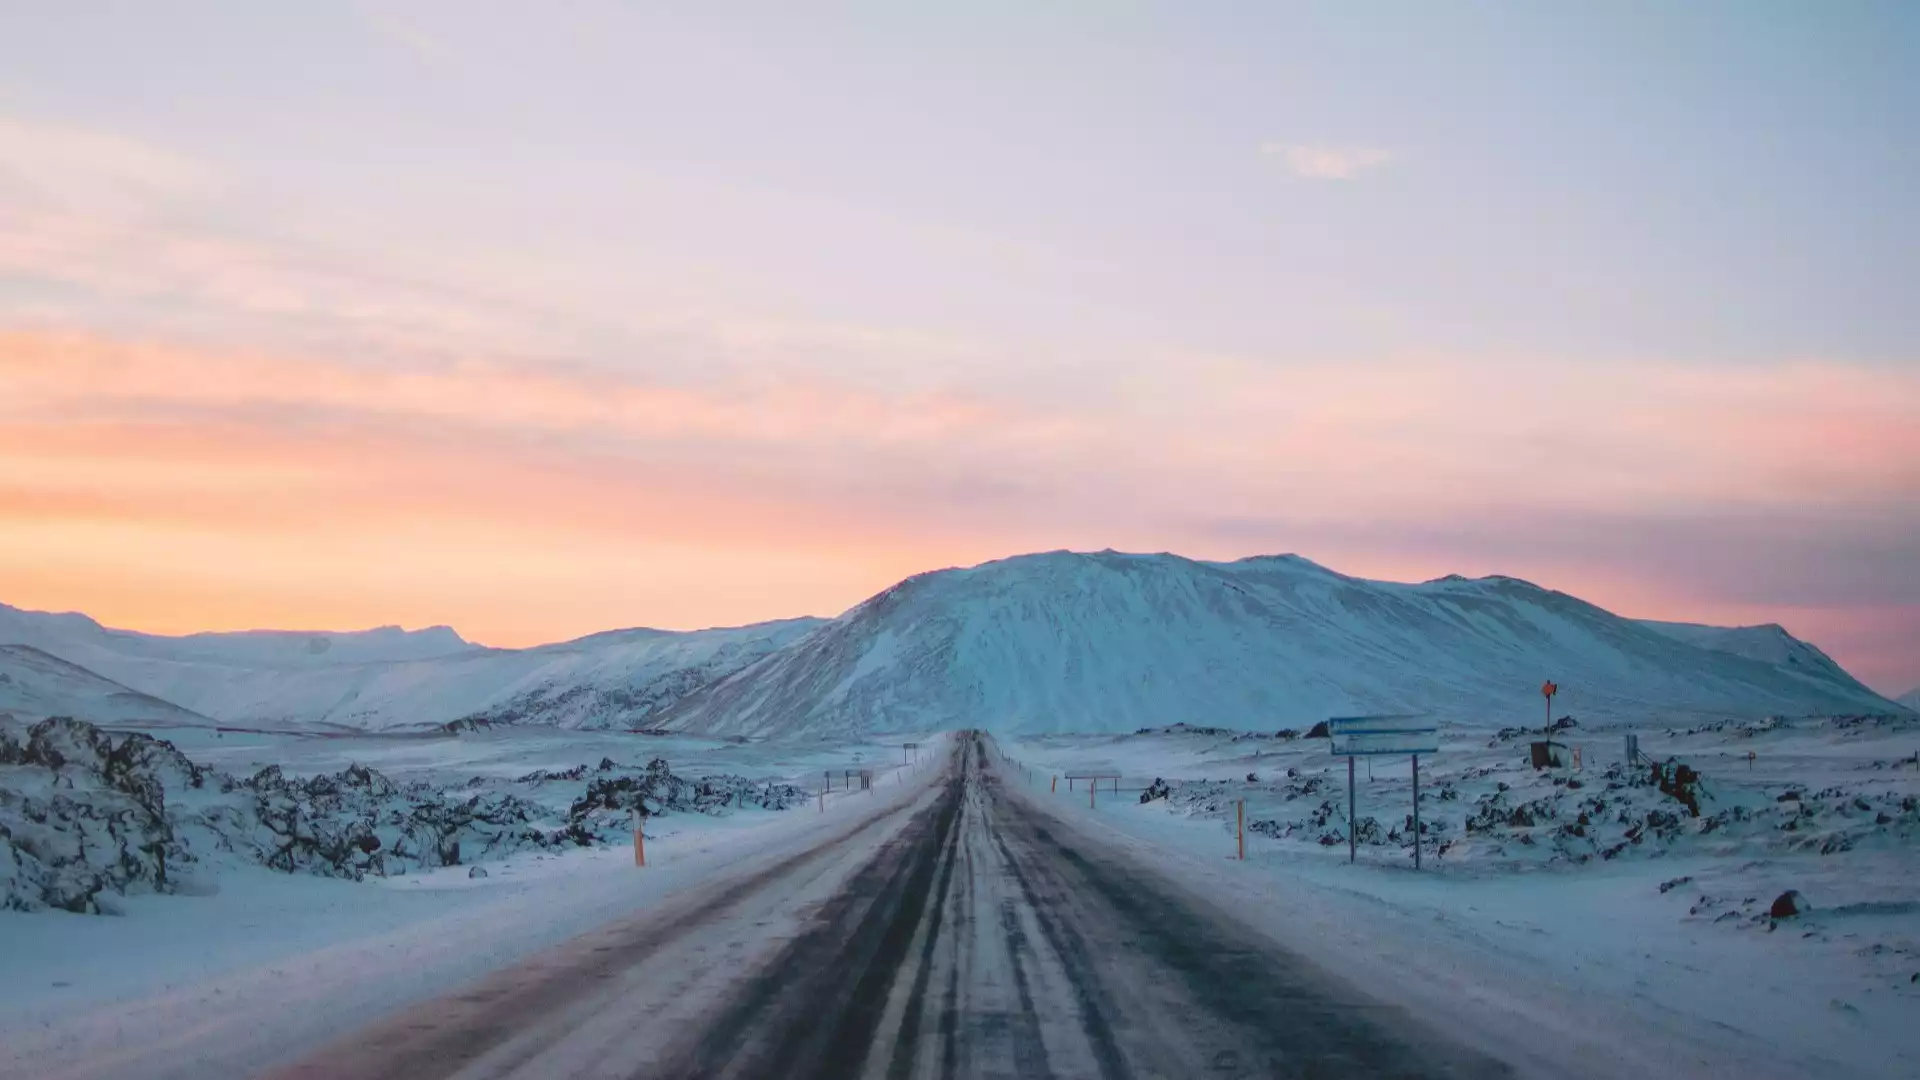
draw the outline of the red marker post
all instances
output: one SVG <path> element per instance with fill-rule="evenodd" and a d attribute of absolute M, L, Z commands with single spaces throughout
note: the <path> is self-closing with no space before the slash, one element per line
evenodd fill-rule
<path fill-rule="evenodd" d="M 1552 701 L 1559 689 L 1555 683 L 1550 680 L 1542 684 L 1541 691 L 1546 701 L 1546 730 L 1549 735 L 1553 724 L 1552 711 Z"/>

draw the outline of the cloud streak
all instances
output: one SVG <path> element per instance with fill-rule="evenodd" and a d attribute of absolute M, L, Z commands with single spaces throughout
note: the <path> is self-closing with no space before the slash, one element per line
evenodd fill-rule
<path fill-rule="evenodd" d="M 1363 173 L 1384 167 L 1396 159 L 1396 155 L 1384 148 L 1355 144 L 1317 144 L 1268 142 L 1261 145 L 1260 152 L 1265 156 L 1281 160 L 1291 172 L 1300 177 L 1315 180 L 1350 180 Z"/>

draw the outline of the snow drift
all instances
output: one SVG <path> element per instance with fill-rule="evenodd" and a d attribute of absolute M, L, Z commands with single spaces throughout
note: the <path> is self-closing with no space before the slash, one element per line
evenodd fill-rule
<path fill-rule="evenodd" d="M 1428 711 L 1444 717 L 1529 721 L 1543 712 L 1537 686 L 1550 677 L 1563 687 L 1562 703 L 1586 716 L 1694 711 L 1731 714 L 1883 711 L 1892 707 L 1816 650 L 1774 627 L 1734 630 L 1641 623 L 1518 579 L 1450 577 L 1415 585 L 1350 578 L 1293 555 L 1212 564 L 1173 556 L 1057 552 L 911 577 L 786 648 L 675 703 L 656 719 L 661 726 L 711 734 L 833 736 L 847 733 L 971 726 L 1014 732 L 1119 732 L 1180 721 L 1245 729 L 1302 726 L 1341 713 Z"/>

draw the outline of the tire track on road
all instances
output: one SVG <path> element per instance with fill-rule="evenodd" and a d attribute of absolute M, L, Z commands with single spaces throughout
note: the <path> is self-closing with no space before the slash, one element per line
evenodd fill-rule
<path fill-rule="evenodd" d="M 937 869 L 950 866 L 963 781 L 956 775 L 935 805 L 922 812 L 826 906 L 811 929 L 782 948 L 726 1007 L 690 1049 L 669 1054 L 663 1069 L 642 1071 L 634 1076 L 839 1078 L 858 1074 L 868 1058 L 889 992 L 933 895 Z"/>

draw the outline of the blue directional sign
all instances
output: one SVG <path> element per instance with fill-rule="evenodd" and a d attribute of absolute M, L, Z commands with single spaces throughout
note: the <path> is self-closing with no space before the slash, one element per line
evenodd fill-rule
<path fill-rule="evenodd" d="M 1328 727 L 1334 756 L 1403 755 L 1436 753 L 1438 748 L 1438 723 L 1430 717 L 1415 715 L 1379 715 L 1329 718 Z"/>

